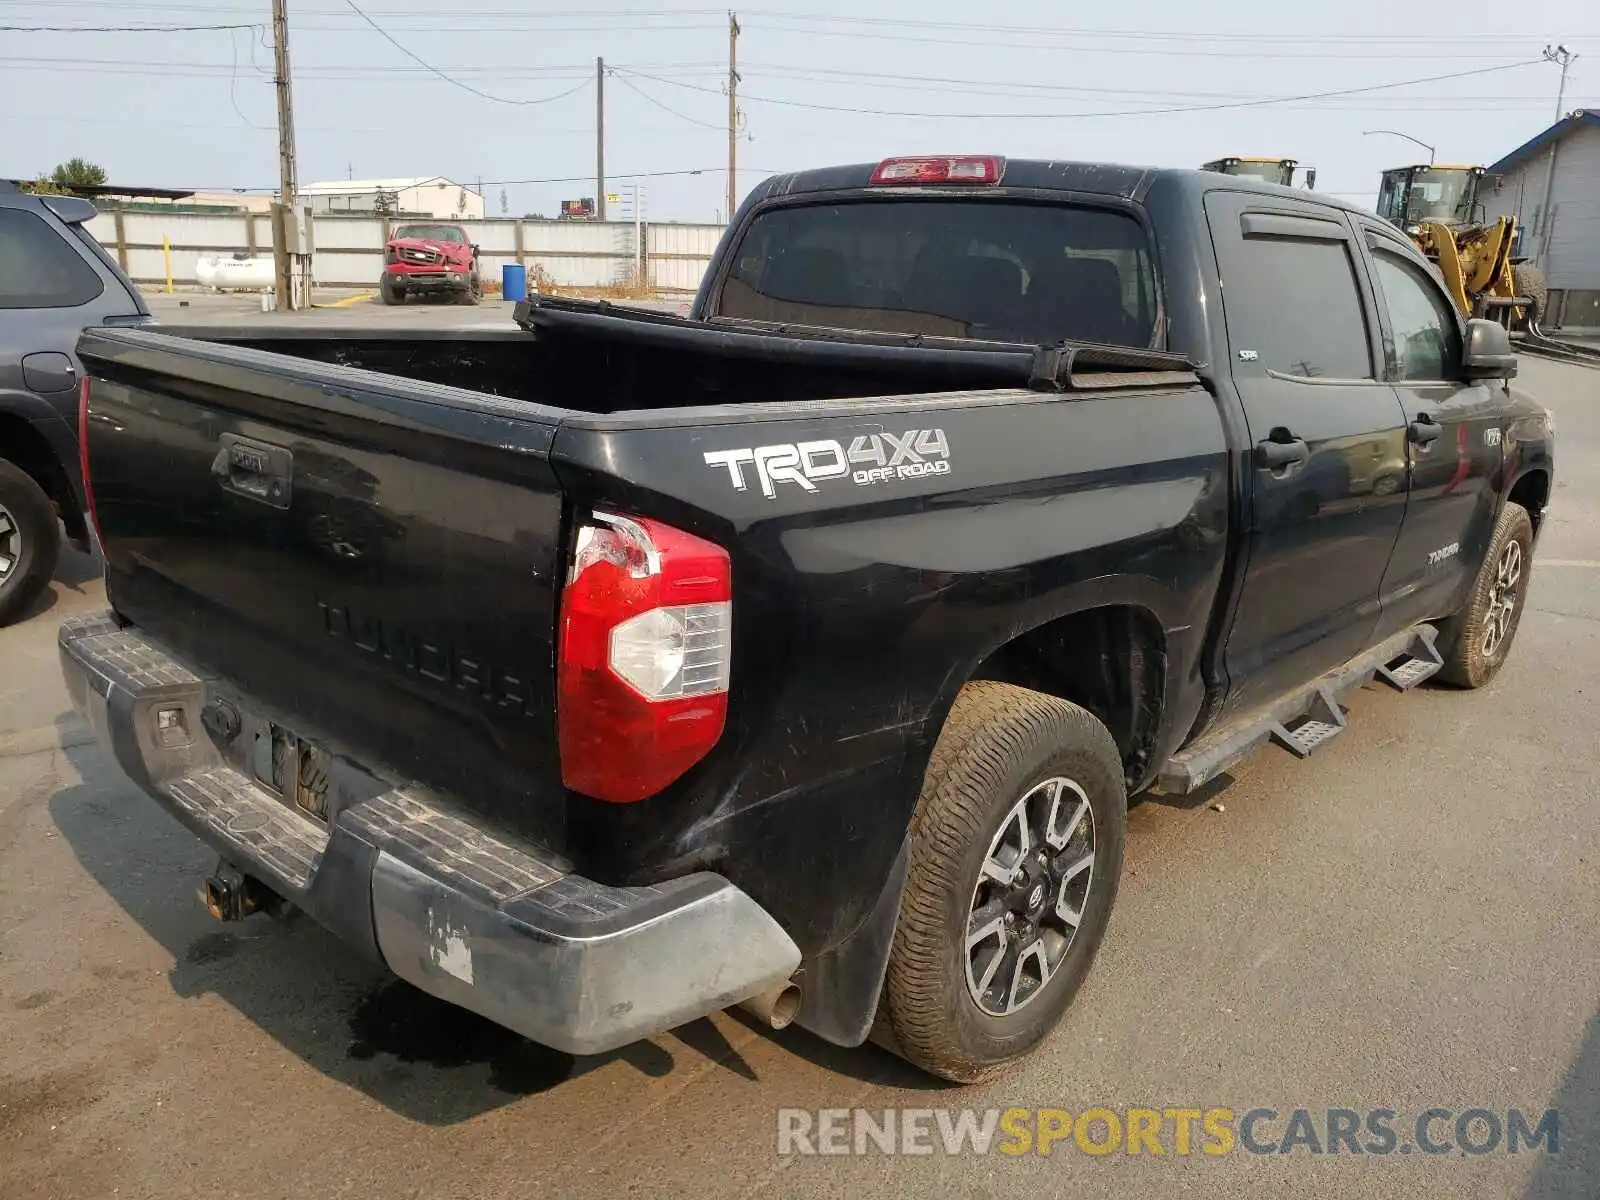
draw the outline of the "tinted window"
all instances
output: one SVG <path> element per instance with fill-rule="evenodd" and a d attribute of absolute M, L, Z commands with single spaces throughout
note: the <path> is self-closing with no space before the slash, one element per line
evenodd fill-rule
<path fill-rule="evenodd" d="M 1397 380 L 1443 380 L 1457 377 L 1460 358 L 1459 337 L 1453 304 L 1412 264 L 1380 250 L 1373 255 L 1381 295 L 1388 314 L 1394 342 Z"/>
<path fill-rule="evenodd" d="M 1341 379 L 1373 378 L 1370 346 L 1353 264 L 1343 241 L 1272 236 L 1245 236 L 1240 244 L 1236 263 L 1225 269 L 1224 288 L 1227 324 L 1236 354 L 1254 353 L 1262 366 L 1284 374 Z"/>
<path fill-rule="evenodd" d="M 38 215 L 17 209 L 0 209 L 0 309 L 73 307 L 86 303 L 101 294 L 104 284 L 91 266 Z"/>
<path fill-rule="evenodd" d="M 1050 344 L 1066 339 L 1148 347 L 1155 324 L 1156 289 L 1144 231 L 1134 219 L 1114 211 L 1070 206 L 974 201 L 896 199 L 772 209 L 755 218 L 741 242 L 715 311 L 729 317 L 842 328 Z"/>

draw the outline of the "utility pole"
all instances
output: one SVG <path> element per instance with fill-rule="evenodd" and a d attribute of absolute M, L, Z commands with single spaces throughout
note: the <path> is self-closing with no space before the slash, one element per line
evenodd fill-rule
<path fill-rule="evenodd" d="M 737 42 L 741 31 L 736 14 L 729 11 L 729 49 L 727 90 L 728 98 L 728 158 L 726 192 L 726 204 L 727 220 L 731 223 L 737 201 L 737 145 L 739 112 L 737 102 L 737 89 L 740 79 L 737 67 Z"/>
<path fill-rule="evenodd" d="M 1537 260 L 1539 267 L 1549 273 L 1548 255 L 1553 231 L 1553 202 L 1552 191 L 1559 139 L 1552 139 L 1549 149 L 1540 210 L 1540 246 Z M 1556 109 L 1556 122 L 1561 122 L 1563 115 L 1565 86 L 1570 65 L 1578 56 L 1569 51 L 1564 45 L 1545 46 L 1543 53 L 1545 60 L 1559 64 L 1561 71 Z"/>
<path fill-rule="evenodd" d="M 275 216 L 274 241 L 275 283 L 279 309 L 291 310 L 295 307 L 294 270 L 295 258 L 288 245 L 295 219 L 294 206 L 297 194 L 296 161 L 286 0 L 272 0 L 272 15 L 275 49 L 275 70 L 280 168 L 280 187 L 279 208 Z"/>
<path fill-rule="evenodd" d="M 604 90 L 605 68 L 603 58 L 596 58 L 596 80 L 597 98 L 596 121 L 596 195 L 595 200 L 597 217 L 602 221 L 606 219 L 605 142 L 605 121 Z"/>
<path fill-rule="evenodd" d="M 1564 92 L 1570 65 L 1578 56 L 1569 51 L 1563 44 L 1553 47 L 1547 46 L 1543 52 L 1543 56 L 1547 61 L 1556 62 L 1561 66 L 1561 71 L 1556 108 L 1556 121 L 1561 120 L 1564 115 Z"/>

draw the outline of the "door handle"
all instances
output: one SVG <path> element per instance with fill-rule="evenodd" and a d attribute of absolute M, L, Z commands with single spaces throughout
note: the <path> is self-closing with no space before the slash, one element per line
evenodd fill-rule
<path fill-rule="evenodd" d="M 1428 446 L 1442 435 L 1442 428 L 1429 414 L 1419 414 L 1416 419 L 1409 423 L 1407 430 L 1408 440 L 1416 446 Z"/>
<path fill-rule="evenodd" d="M 219 440 L 219 448 L 212 465 L 212 472 L 224 489 L 242 497 L 279 509 L 289 509 L 292 499 L 293 455 L 288 449 L 231 434 L 223 434 Z"/>
<path fill-rule="evenodd" d="M 1260 442 L 1256 445 L 1255 460 L 1257 467 L 1275 470 L 1306 461 L 1309 457 L 1309 447 L 1303 439 L 1296 438 L 1284 431 L 1274 431 L 1279 435 Z"/>

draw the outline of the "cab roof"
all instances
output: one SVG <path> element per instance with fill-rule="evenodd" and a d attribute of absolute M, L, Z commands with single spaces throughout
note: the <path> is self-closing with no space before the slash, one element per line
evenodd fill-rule
<path fill-rule="evenodd" d="M 1000 183 L 992 185 L 963 184 L 896 188 L 905 193 L 927 191 L 949 196 L 970 193 L 1058 192 L 1139 202 L 1155 187 L 1200 195 L 1219 190 L 1258 192 L 1265 195 L 1290 195 L 1328 207 L 1371 215 L 1368 209 L 1324 193 L 1293 189 L 1245 177 L 1231 176 L 1198 169 L 1147 167 L 1120 164 L 1056 160 L 1006 159 Z M 891 190 L 869 185 L 878 163 L 862 163 L 821 168 L 772 176 L 752 191 L 748 203 L 766 202 L 803 194 L 851 192 L 873 193 Z"/>

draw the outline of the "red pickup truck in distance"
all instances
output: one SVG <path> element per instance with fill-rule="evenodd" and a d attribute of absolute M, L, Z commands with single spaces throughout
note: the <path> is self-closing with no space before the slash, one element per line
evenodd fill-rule
<path fill-rule="evenodd" d="M 456 224 L 417 223 L 398 225 L 386 244 L 384 272 L 380 280 L 380 298 L 384 305 L 404 304 L 410 294 L 445 294 L 465 304 L 476 304 L 484 292 L 478 269 L 478 247 L 471 243 L 463 227 Z"/>

